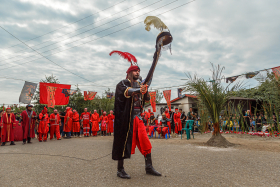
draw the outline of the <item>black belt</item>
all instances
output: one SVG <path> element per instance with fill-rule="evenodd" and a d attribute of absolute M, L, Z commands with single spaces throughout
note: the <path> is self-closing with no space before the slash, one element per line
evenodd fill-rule
<path fill-rule="evenodd" d="M 74 122 L 80 122 L 78 121 L 71 121 Z"/>

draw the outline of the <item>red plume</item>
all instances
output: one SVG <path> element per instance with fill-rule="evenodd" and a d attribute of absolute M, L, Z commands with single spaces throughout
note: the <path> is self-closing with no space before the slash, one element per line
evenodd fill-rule
<path fill-rule="evenodd" d="M 137 59 L 131 54 L 127 52 L 115 51 L 117 50 L 113 51 L 108 55 L 112 56 L 111 55 L 116 53 L 117 54 L 119 55 L 123 58 L 127 60 L 127 61 L 131 63 L 131 66 L 132 64 L 133 66 L 132 61 L 136 63 L 137 61 Z"/>
<path fill-rule="evenodd" d="M 131 54 L 127 52 L 123 52 L 130 56 L 131 59 L 134 63 L 135 61 L 135 65 L 137 63 L 137 59 L 135 58 L 136 57 Z"/>

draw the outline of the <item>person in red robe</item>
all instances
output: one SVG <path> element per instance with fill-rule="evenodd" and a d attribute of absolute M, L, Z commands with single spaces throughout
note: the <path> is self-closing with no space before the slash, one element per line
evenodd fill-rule
<path fill-rule="evenodd" d="M 11 112 L 11 108 L 6 108 L 6 113 L 3 114 L 1 120 L 0 124 L 1 128 L 1 142 L 2 142 L 1 146 L 5 146 L 6 142 L 11 142 L 10 145 L 15 145 L 14 140 L 14 129 L 16 125 L 15 119 L 15 115 Z"/>
<path fill-rule="evenodd" d="M 80 119 L 82 120 L 83 128 L 83 132 L 85 137 L 89 137 L 90 126 L 89 122 L 90 124 L 90 117 L 91 115 L 88 111 L 87 113 L 87 108 L 85 108 L 83 113 L 81 114 Z"/>
<path fill-rule="evenodd" d="M 64 119 L 64 126 L 63 130 L 66 135 L 66 137 L 67 139 L 71 138 L 71 134 L 72 122 L 72 113 L 69 106 L 68 108 L 67 106 L 66 111 L 66 113 Z"/>
<path fill-rule="evenodd" d="M 60 115 L 59 115 L 57 110 L 54 110 L 54 113 L 50 115 L 50 126 L 51 124 L 50 131 L 50 140 L 54 139 L 53 138 L 54 133 L 55 133 L 57 140 L 61 140 L 60 135 L 60 130 L 61 122 Z"/>
<path fill-rule="evenodd" d="M 97 132 L 99 131 L 99 122 L 100 120 L 99 115 L 95 109 L 94 112 L 91 116 L 92 128 L 92 134 L 93 136 L 97 136 Z"/>
<path fill-rule="evenodd" d="M 4 112 L 4 110 L 0 110 L 0 124 L 1 122 L 2 116 Z M 0 141 L 1 139 L 2 134 L 1 131 L 1 126 L 0 128 Z"/>
<path fill-rule="evenodd" d="M 47 140 L 47 134 L 49 130 L 49 117 L 47 113 L 47 109 L 45 106 L 44 108 L 40 114 L 39 113 L 39 117 L 40 121 L 38 129 L 39 137 L 39 142 L 42 142 L 42 138 L 43 136 L 43 141 L 46 142 Z"/>
<path fill-rule="evenodd" d="M 170 115 L 167 107 L 165 110 L 165 115 L 167 119 L 170 119 Z M 166 122 L 168 123 L 167 124 L 169 128 L 169 133 L 171 133 L 171 124 L 170 120 Z"/>
<path fill-rule="evenodd" d="M 81 137 L 80 134 L 80 126 L 79 117 L 79 113 L 75 110 L 73 110 L 72 124 L 73 128 L 74 137 Z"/>
<path fill-rule="evenodd" d="M 178 111 L 178 107 L 177 109 L 176 107 L 174 116 L 175 130 L 176 135 L 177 134 L 181 131 L 182 127 L 181 119 L 180 118 L 181 115 Z"/>
<path fill-rule="evenodd" d="M 147 123 L 148 123 L 150 116 L 151 109 L 149 108 L 147 113 L 147 111 L 143 112 L 145 113 L 145 119 Z"/>
<path fill-rule="evenodd" d="M 111 110 L 109 115 L 107 116 L 108 118 L 108 123 L 107 134 L 108 132 L 111 137 L 111 133 L 115 132 L 114 131 L 114 127 L 112 126 L 114 126 L 114 122 L 115 116 L 113 115 L 113 111 Z"/>
<path fill-rule="evenodd" d="M 106 115 L 106 111 L 104 111 L 102 116 L 100 117 L 101 125 L 101 134 L 102 136 L 106 136 L 106 132 L 108 121 L 108 117 Z"/>
<path fill-rule="evenodd" d="M 26 139 L 27 141 L 27 143 L 32 143 L 31 140 L 31 138 L 35 138 L 35 128 L 36 116 L 36 112 L 34 111 L 32 111 L 33 105 L 30 105 L 30 104 L 26 106 L 26 110 L 21 113 L 21 117 L 18 124 L 22 126 L 23 134 L 23 144 L 26 144 Z"/>

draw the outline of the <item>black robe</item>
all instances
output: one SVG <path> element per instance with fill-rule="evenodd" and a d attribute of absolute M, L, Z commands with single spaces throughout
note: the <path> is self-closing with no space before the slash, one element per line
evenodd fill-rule
<path fill-rule="evenodd" d="M 115 160 L 120 160 L 128 158 L 130 158 L 131 154 L 132 139 L 133 131 L 133 117 L 132 113 L 134 108 L 133 103 L 133 96 L 129 97 L 125 96 L 125 93 L 128 88 L 131 87 L 131 82 L 127 79 L 126 79 L 119 82 L 116 87 L 115 96 L 115 100 L 114 111 L 115 115 L 114 128 L 114 138 L 112 154 L 112 159 Z M 143 107 L 146 100 L 149 100 L 149 96 L 148 91 L 143 97 L 143 99 L 141 103 L 142 107 Z"/>

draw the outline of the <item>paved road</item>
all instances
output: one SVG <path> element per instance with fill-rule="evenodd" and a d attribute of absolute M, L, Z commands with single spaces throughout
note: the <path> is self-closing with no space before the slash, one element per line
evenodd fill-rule
<path fill-rule="evenodd" d="M 114 137 L 91 137 L 87 138 L 73 138 L 69 140 L 63 140 L 59 141 L 55 140 L 40 143 L 35 139 L 33 144 L 22 145 L 18 142 L 13 146 L 0 147 L 1 164 L 0 177 L 0 182 L 1 186 L 129 186 L 133 187 L 140 186 L 280 186 L 280 160 L 279 153 L 275 152 L 269 152 L 231 148 L 224 149 L 207 147 L 189 144 L 190 141 L 173 138 L 168 140 L 158 139 L 151 139 L 153 147 L 152 151 L 153 163 L 154 167 L 164 175 L 160 177 L 149 176 L 145 174 L 143 156 L 137 151 L 130 160 L 125 160 L 125 170 L 131 175 L 132 179 L 128 180 L 120 179 L 116 177 L 116 162 L 111 159 L 112 141 Z"/>

